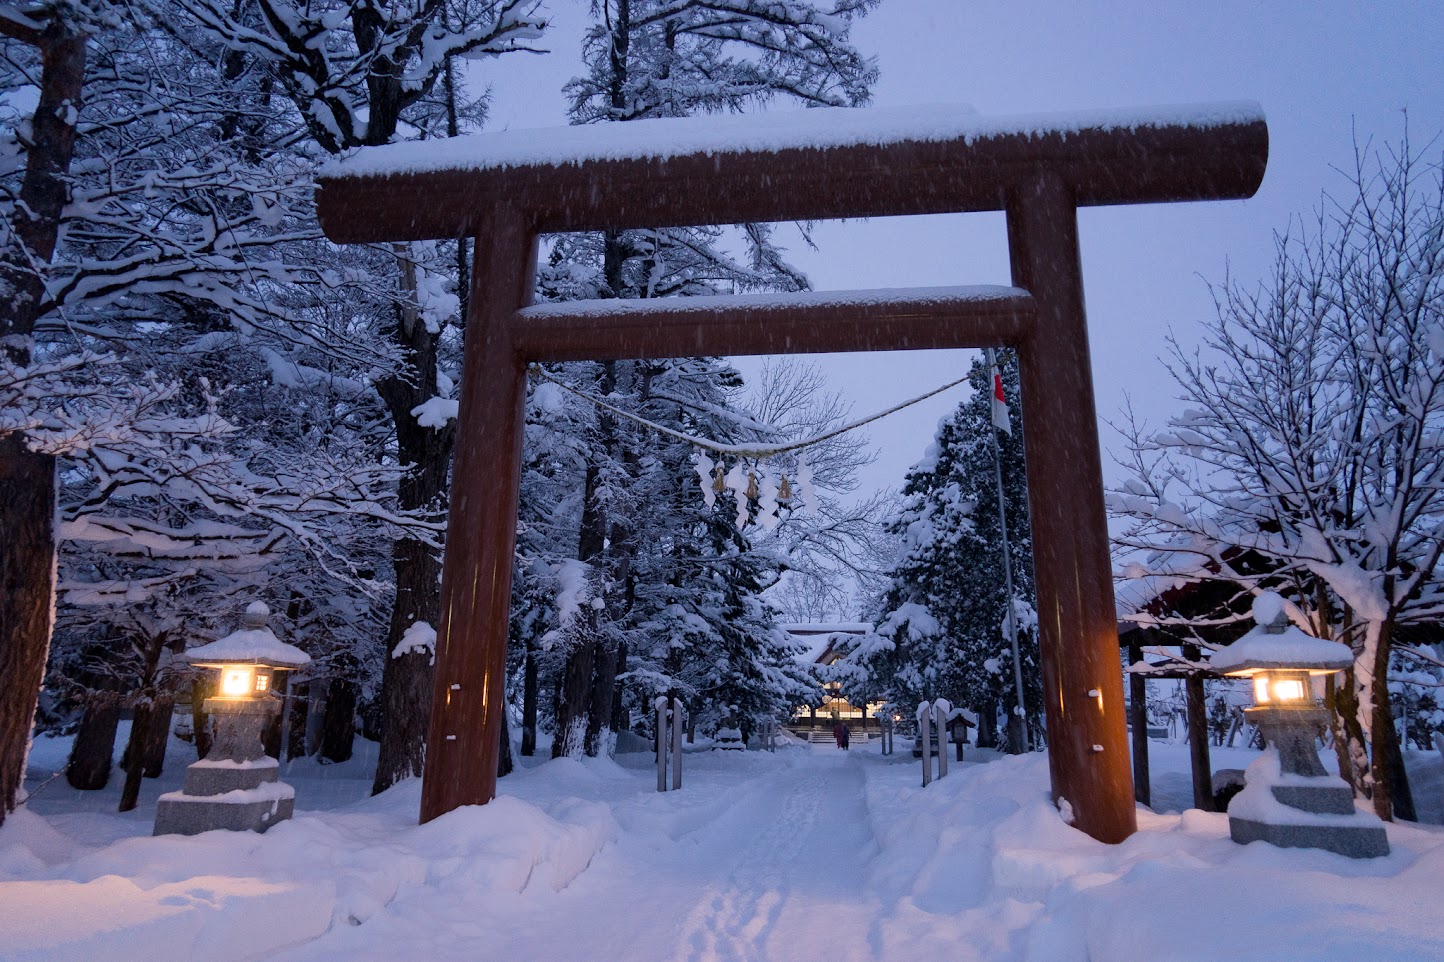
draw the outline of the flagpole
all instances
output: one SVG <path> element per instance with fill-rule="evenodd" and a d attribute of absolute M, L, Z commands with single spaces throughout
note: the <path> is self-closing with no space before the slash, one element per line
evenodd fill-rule
<path fill-rule="evenodd" d="M 1021 754 L 1027 749 L 1027 729 L 1024 705 L 1024 690 L 1017 631 L 1013 584 L 1000 448 L 997 437 L 997 428 L 991 416 L 993 400 L 990 400 L 990 437 L 994 459 L 1007 608 L 1007 627 L 1012 656 L 1016 691 L 1016 705 L 1008 720 L 1009 747 L 1012 754 Z M 994 350 L 990 348 L 985 351 L 990 371 L 989 379 L 991 383 L 998 372 Z"/>

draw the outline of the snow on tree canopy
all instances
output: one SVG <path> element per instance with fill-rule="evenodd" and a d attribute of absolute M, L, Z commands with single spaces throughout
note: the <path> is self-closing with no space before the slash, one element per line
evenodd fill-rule
<path fill-rule="evenodd" d="M 1284 616 L 1284 600 L 1276 593 L 1266 592 L 1255 598 L 1252 611 L 1257 625 L 1237 641 L 1212 656 L 1210 663 L 1217 672 L 1231 672 L 1270 668 L 1291 669 L 1342 670 L 1351 666 L 1355 660 L 1352 651 L 1341 643 L 1310 636 L 1295 626 L 1281 623 Z"/>
<path fill-rule="evenodd" d="M 311 663 L 311 657 L 297 647 L 281 642 L 265 624 L 270 610 L 261 602 L 253 602 L 246 610 L 243 628 L 214 642 L 188 650 L 183 658 L 194 665 L 239 664 L 258 664 L 281 668 L 301 668 Z"/>
<path fill-rule="evenodd" d="M 457 170 L 482 170 L 541 165 L 562 166 L 602 160 L 658 159 L 739 151 L 760 152 L 916 142 L 972 141 L 1014 135 L 1041 137 L 1054 134 L 1183 126 L 1201 129 L 1263 121 L 1262 108 L 1251 101 L 994 116 L 979 115 L 970 105 L 950 104 L 881 108 L 819 108 L 752 115 L 645 119 L 624 123 L 514 130 L 371 147 L 322 167 L 321 178 L 369 177 Z"/>

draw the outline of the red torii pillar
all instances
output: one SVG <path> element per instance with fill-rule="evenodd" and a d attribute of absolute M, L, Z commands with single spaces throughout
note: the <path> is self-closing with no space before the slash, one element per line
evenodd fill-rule
<path fill-rule="evenodd" d="M 436 654 L 434 699 L 423 783 L 422 822 L 465 804 L 485 804 L 495 795 L 527 368 L 531 361 L 1014 346 L 1018 349 L 1053 796 L 1071 811 L 1076 826 L 1104 842 L 1120 842 L 1136 829 L 1076 223 L 1079 206 L 1244 198 L 1256 192 L 1267 164 L 1268 128 L 1255 104 L 1220 104 L 1162 111 L 1100 111 L 1076 118 L 941 118 L 915 128 L 884 112 L 802 112 L 790 144 L 773 116 L 754 119 L 766 148 L 705 142 L 710 118 L 627 123 L 619 150 L 617 125 L 569 127 L 565 133 L 524 131 L 372 148 L 322 174 L 317 202 L 322 227 L 338 243 L 475 237 L 475 254 Z M 991 210 L 1006 210 L 1013 287 L 589 302 L 531 306 L 539 233 Z M 856 137 L 816 137 L 816 124 L 834 121 L 860 130 Z"/>

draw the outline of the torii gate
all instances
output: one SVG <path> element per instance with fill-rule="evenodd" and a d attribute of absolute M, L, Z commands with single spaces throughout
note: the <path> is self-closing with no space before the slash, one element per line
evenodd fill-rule
<path fill-rule="evenodd" d="M 495 794 L 522 441 L 526 365 L 534 361 L 1012 346 L 1018 348 L 1052 791 L 1076 826 L 1103 842 L 1119 842 L 1136 829 L 1076 221 L 1079 206 L 1245 198 L 1257 191 L 1267 163 L 1268 129 L 1257 104 L 1224 104 L 995 119 L 958 110 L 817 110 L 739 118 L 688 118 L 489 134 L 371 148 L 322 172 L 317 200 L 320 224 L 337 243 L 476 238 L 435 666 L 434 692 L 420 814 L 423 822 L 462 805 L 488 803 Z M 585 302 L 531 306 L 539 234 L 550 232 L 844 218 L 986 210 L 1006 210 L 1013 287 Z"/>

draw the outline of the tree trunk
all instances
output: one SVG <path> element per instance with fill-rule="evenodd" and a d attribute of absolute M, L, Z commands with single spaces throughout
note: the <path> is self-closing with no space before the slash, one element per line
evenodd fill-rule
<path fill-rule="evenodd" d="M 286 760 L 307 756 L 307 724 L 309 713 L 309 686 L 311 682 L 305 684 L 306 693 L 304 697 L 297 691 L 288 691 L 289 697 L 285 704 L 285 710 L 289 716 L 289 723 L 287 729 Z M 295 685 L 298 689 L 303 686 Z"/>
<path fill-rule="evenodd" d="M 156 698 L 154 708 L 150 714 L 150 723 L 147 728 L 142 753 L 142 772 L 145 778 L 158 778 L 163 772 L 165 757 L 171 733 L 175 699 L 173 695 L 163 695 Z"/>
<path fill-rule="evenodd" d="M 433 652 L 409 652 L 393 657 L 406 631 L 419 621 L 437 627 L 440 613 L 440 561 L 436 549 L 418 540 L 402 539 L 394 543 L 392 554 L 396 593 L 386 640 L 381 699 L 382 727 L 373 795 L 400 780 L 422 774 L 431 709 Z M 413 467 L 398 486 L 398 506 L 405 510 L 438 512 L 444 506 L 455 435 L 453 422 L 441 428 L 422 427 L 411 412 L 436 395 L 438 332 L 430 331 L 413 305 L 400 309 L 395 335 L 399 346 L 411 360 L 408 376 L 388 378 L 376 386 L 391 415 L 396 433 L 398 459 Z M 402 253 L 401 289 L 414 297 L 417 290 L 416 268 Z"/>
<path fill-rule="evenodd" d="M 23 783 L 38 695 L 43 682 L 52 624 L 55 563 L 55 464 L 52 456 L 30 452 L 20 434 L 0 436 L 0 628 L 0 758 L 0 825 L 16 805 Z M 9 292 L 0 299 L 0 344 L 11 362 L 29 364 L 29 341 L 42 309 L 44 280 L 35 268 L 52 260 L 62 211 L 70 196 L 66 180 L 74 150 L 76 113 L 81 105 L 86 59 L 86 39 L 66 22 L 64 13 L 57 13 L 38 31 L 11 18 L 3 27 L 4 34 L 37 47 L 42 55 L 38 103 L 30 125 L 25 165 L 9 241 L 0 252 L 0 288 Z"/>
<path fill-rule="evenodd" d="M 584 637 L 576 643 L 568 654 L 565 664 L 558 702 L 555 713 L 556 725 L 552 749 L 552 758 L 583 755 L 596 645 Z"/>
<path fill-rule="evenodd" d="M 584 611 L 585 626 L 567 656 L 559 702 L 556 707 L 552 758 L 584 754 L 590 723 L 588 717 L 592 702 L 592 682 L 598 646 L 598 610 L 589 606 Z M 578 541 L 578 560 L 588 564 L 596 563 L 605 549 L 606 518 L 604 506 L 597 497 L 601 471 L 595 463 L 589 463 L 585 474 L 583 510 Z M 604 397 L 615 388 L 615 366 L 608 361 L 604 366 L 598 389 Z M 604 436 L 611 437 L 604 420 L 602 426 Z M 601 579 L 599 573 L 593 573 L 594 585 Z"/>
<path fill-rule="evenodd" d="M 23 782 L 39 691 L 43 682 L 50 639 L 56 557 L 54 535 L 55 489 L 55 460 L 28 450 L 19 434 L 0 436 L 0 554 L 0 680 L 0 772 L 0 825 L 15 806 Z"/>
<path fill-rule="evenodd" d="M 122 766 L 126 774 L 117 811 L 122 812 L 131 811 L 136 807 L 143 775 L 147 736 L 155 710 L 153 702 L 143 701 L 134 705 L 132 723 L 127 744 L 122 756 Z"/>
<path fill-rule="evenodd" d="M 1191 674 L 1185 679 L 1188 737 L 1190 750 L 1194 803 L 1194 807 L 1206 812 L 1216 811 L 1213 797 L 1207 709 L 1203 678 L 1197 674 Z M 1196 662 L 1200 657 L 1197 650 L 1184 645 L 1184 657 Z"/>
<path fill-rule="evenodd" d="M 323 719 L 323 724 L 318 755 L 323 762 L 345 762 L 351 758 L 353 750 L 357 696 L 356 686 L 346 678 L 332 678 L 328 684 Z"/>
<path fill-rule="evenodd" d="M 1342 696 L 1346 690 L 1352 691 L 1353 672 L 1344 673 L 1342 686 L 1338 680 L 1339 676 L 1327 676 L 1325 682 L 1324 706 L 1329 713 L 1329 726 L 1340 777 L 1347 781 L 1357 797 L 1361 794 L 1353 776 L 1353 769 L 1350 757 L 1348 736 L 1342 722 L 1346 709 Z"/>
<path fill-rule="evenodd" d="M 1132 730 L 1132 752 L 1135 800 L 1144 805 L 1151 805 L 1151 780 L 1148 741 L 1147 704 L 1147 680 L 1141 673 L 1129 673 L 1130 696 L 1129 715 Z M 1129 645 L 1129 660 L 1132 665 L 1143 664 L 1144 658 L 1141 645 Z"/>
<path fill-rule="evenodd" d="M 509 731 L 509 719 L 504 708 L 501 713 L 499 737 L 500 742 L 497 758 L 497 778 L 508 776 L 515 768 L 511 745 Z"/>
<path fill-rule="evenodd" d="M 103 789 L 108 781 L 113 759 L 116 736 L 121 713 L 120 701 L 109 693 L 103 693 L 88 700 L 72 747 L 66 771 L 67 782 L 74 788 L 87 791 Z"/>
<path fill-rule="evenodd" d="M 982 702 L 979 713 L 979 727 L 977 744 L 979 748 L 985 748 L 996 749 L 998 744 L 997 737 L 997 704 L 995 699 L 989 698 Z"/>
<path fill-rule="evenodd" d="M 615 743 L 613 705 L 619 652 L 616 644 L 600 641 L 596 644 L 595 663 L 595 672 L 587 721 L 586 740 L 586 755 L 593 756 L 609 753 L 609 746 Z M 610 740 L 603 737 L 603 729 L 612 734 Z"/>
<path fill-rule="evenodd" d="M 209 753 L 213 739 L 208 715 L 204 710 L 204 702 L 213 692 L 214 682 L 207 672 L 193 679 L 191 694 L 191 705 L 194 742 L 198 759 L 204 759 Z"/>
<path fill-rule="evenodd" d="M 522 729 L 520 751 L 522 756 L 531 757 L 535 754 L 537 730 L 538 686 L 538 667 L 535 646 L 529 642 L 525 657 L 523 687 Z"/>
<path fill-rule="evenodd" d="M 1398 736 L 1395 726 L 1388 684 L 1388 673 L 1391 650 L 1392 624 L 1387 621 L 1379 626 L 1372 667 L 1372 713 L 1369 737 L 1374 784 L 1373 803 L 1375 813 L 1387 822 L 1396 817 L 1417 822 L 1413 800 L 1403 765 Z"/>
<path fill-rule="evenodd" d="M 630 719 L 625 705 L 621 685 L 616 685 L 612 702 L 612 731 L 617 732 L 630 729 Z M 626 641 L 619 641 L 618 647 L 615 674 L 620 675 L 626 673 L 627 651 Z"/>

